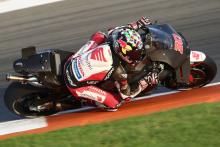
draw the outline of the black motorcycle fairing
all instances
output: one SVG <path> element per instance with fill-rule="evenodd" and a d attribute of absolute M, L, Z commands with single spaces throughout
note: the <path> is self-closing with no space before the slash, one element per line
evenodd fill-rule
<path fill-rule="evenodd" d="M 146 51 L 152 61 L 156 61 L 165 63 L 172 67 L 174 70 L 175 68 L 177 82 L 182 83 L 188 83 L 189 81 L 190 67 L 190 57 L 189 59 L 190 51 L 187 41 L 185 39 L 182 34 L 177 33 L 170 25 L 166 24 L 159 25 L 155 24 L 147 26 L 146 27 L 147 32 L 146 39 L 146 45 L 148 45 L 148 49 L 146 49 Z M 178 43 L 177 41 L 181 41 L 180 48 L 177 47 Z"/>
<path fill-rule="evenodd" d="M 157 49 L 162 49 L 164 50 L 173 49 L 173 41 L 171 36 L 167 33 L 162 30 L 159 29 L 154 27 L 149 27 L 148 30 L 149 28 L 149 32 L 148 36 L 149 35 L 151 40 L 150 41 L 150 48 Z"/>
<path fill-rule="evenodd" d="M 172 67 L 172 68 L 176 69 L 180 67 L 185 61 L 186 59 L 187 61 L 187 56 L 185 55 L 180 55 L 179 52 L 178 52 L 174 50 L 166 50 L 158 49 L 156 50 L 148 53 L 151 60 L 151 61 L 155 61 L 156 63 L 156 61 L 166 63 Z"/>
<path fill-rule="evenodd" d="M 69 56 L 73 54 L 72 52 L 54 49 L 49 49 L 49 50 L 39 53 L 35 54 L 31 54 L 25 53 L 26 55 L 24 59 L 22 51 L 22 58 L 15 61 L 14 64 L 14 70 L 18 73 L 25 75 L 29 75 L 30 74 L 38 77 L 39 81 L 40 82 L 44 85 L 52 87 L 61 86 L 64 82 L 62 77 L 63 75 L 63 68 L 64 64 Z"/>
<path fill-rule="evenodd" d="M 188 46 L 188 43 L 185 38 L 182 34 L 183 33 L 177 32 L 175 31 L 172 26 L 167 24 L 163 24 L 159 25 L 155 24 L 156 25 L 151 25 L 147 26 L 148 31 L 150 35 L 151 39 L 152 46 L 156 49 L 165 49 L 178 50 L 176 49 L 175 48 L 175 40 L 174 36 L 178 36 L 181 40 L 183 44 L 182 43 L 183 48 L 183 52 L 180 54 L 184 54 L 188 56 L 190 55 L 190 50 Z"/>

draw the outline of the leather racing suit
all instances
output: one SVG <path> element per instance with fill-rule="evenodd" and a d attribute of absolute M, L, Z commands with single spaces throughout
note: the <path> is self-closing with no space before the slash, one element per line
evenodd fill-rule
<path fill-rule="evenodd" d="M 119 107 L 121 105 L 121 101 L 128 99 L 133 98 L 150 85 L 158 83 L 158 76 L 154 73 L 145 77 L 136 83 L 138 85 L 133 88 L 129 84 L 127 72 L 125 68 L 117 54 L 112 50 L 112 45 L 108 42 L 108 38 L 103 32 L 96 32 L 91 38 L 78 52 L 70 57 L 67 61 L 65 65 L 64 72 L 65 76 L 64 77 L 67 86 L 72 95 L 77 98 L 83 98 L 91 100 L 103 105 L 106 108 L 114 109 Z M 115 81 L 115 85 L 117 88 L 120 95 L 116 95 L 102 89 L 95 85 L 105 80 L 107 80 L 111 77 Z M 138 29 L 140 24 L 136 23 L 131 24 L 127 25 L 134 29 Z"/>

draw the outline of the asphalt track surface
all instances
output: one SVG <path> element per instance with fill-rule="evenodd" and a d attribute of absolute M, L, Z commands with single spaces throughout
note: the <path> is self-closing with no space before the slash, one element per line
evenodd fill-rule
<path fill-rule="evenodd" d="M 0 68 L 1 77 L 5 73 L 13 73 L 12 66 L 13 60 L 20 57 L 20 49 L 27 46 L 34 45 L 40 50 L 47 48 L 57 48 L 70 51 L 72 50 L 76 51 L 89 37 L 93 33 L 98 30 L 106 30 L 107 28 L 125 24 L 134 20 L 136 20 L 142 16 L 147 16 L 154 20 L 159 20 L 160 23 L 167 23 L 171 24 L 185 35 L 193 49 L 203 51 L 212 57 L 220 69 L 220 57 L 219 53 L 220 43 L 220 0 L 211 0 L 207 2 L 206 0 L 161 0 L 113 0 L 109 1 L 97 0 L 69 0 L 37 7 L 1 14 L 0 15 Z M 6 109 L 3 103 L 3 96 L 7 83 L 3 81 L 0 81 L 0 122 L 10 120 L 19 119 Z M 213 82 L 220 82 L 220 76 L 218 73 Z"/>
<path fill-rule="evenodd" d="M 216 86 L 211 86 L 198 89 L 171 94 L 159 96 L 149 99 L 144 99 L 128 103 L 126 103 L 121 107 L 119 111 L 113 112 L 108 112 L 98 109 L 94 109 L 87 111 L 82 111 L 60 115 L 55 115 L 47 117 L 43 120 L 46 120 L 47 124 L 46 126 L 42 126 L 34 129 L 29 129 L 25 130 L 25 124 L 20 123 L 17 121 L 10 125 L 9 122 L 0 130 L 0 140 L 3 140 L 12 137 L 30 134 L 37 134 L 64 128 L 76 126 L 81 126 L 101 123 L 103 122 L 107 122 L 115 120 L 124 119 L 130 117 L 146 115 L 157 112 L 166 111 L 171 109 L 183 107 L 194 104 L 207 103 L 211 103 L 220 102 L 219 89 L 220 91 L 220 85 L 214 85 Z M 19 127 L 23 128 L 23 131 L 19 131 L 16 129 L 18 126 L 14 124 L 19 124 Z M 9 133 L 10 130 L 13 130 L 13 132 Z M 38 121 L 38 124 L 43 122 Z M 32 121 L 29 118 L 28 121 Z M 33 125 L 34 121 L 31 124 Z M 34 120 L 36 119 L 31 119 Z"/>

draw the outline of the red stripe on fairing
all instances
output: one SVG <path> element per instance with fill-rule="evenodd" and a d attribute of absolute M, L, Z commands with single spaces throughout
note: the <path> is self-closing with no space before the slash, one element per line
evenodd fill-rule
<path fill-rule="evenodd" d="M 174 49 L 179 52 L 181 53 L 179 54 L 183 54 L 183 43 L 182 39 L 179 35 L 175 34 L 172 34 L 174 39 Z"/>
<path fill-rule="evenodd" d="M 182 66 L 179 68 L 180 72 L 180 77 L 183 78 L 183 73 Z"/>

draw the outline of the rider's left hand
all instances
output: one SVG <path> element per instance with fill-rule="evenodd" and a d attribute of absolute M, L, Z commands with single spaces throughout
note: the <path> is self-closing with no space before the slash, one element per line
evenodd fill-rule
<path fill-rule="evenodd" d="M 153 24 L 152 23 L 149 19 L 145 17 L 140 17 L 142 18 L 136 21 L 137 22 L 133 22 L 129 24 L 127 25 L 135 30 L 137 30 L 147 25 Z"/>
<path fill-rule="evenodd" d="M 144 26 L 152 24 L 150 20 L 151 19 L 149 19 L 146 17 L 140 17 L 142 18 L 138 20 L 137 23 L 140 27 L 139 28 L 143 27 Z"/>

